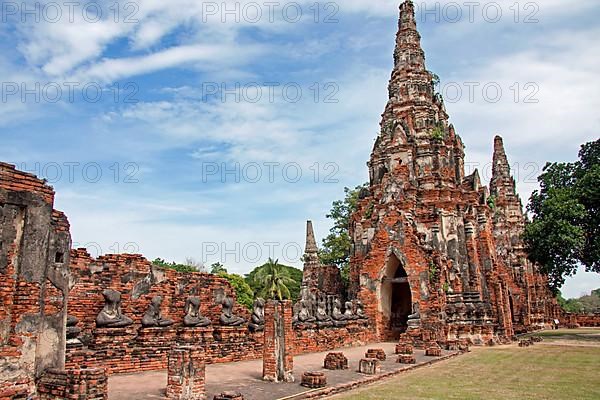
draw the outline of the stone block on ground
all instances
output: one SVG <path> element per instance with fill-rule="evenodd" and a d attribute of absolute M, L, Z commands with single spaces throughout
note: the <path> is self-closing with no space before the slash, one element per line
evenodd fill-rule
<path fill-rule="evenodd" d="M 313 389 L 325 387 L 327 383 L 327 379 L 324 373 L 320 372 L 305 372 L 302 377 L 301 385 L 305 387 Z"/>
<path fill-rule="evenodd" d="M 414 349 L 412 345 L 410 344 L 400 344 L 396 345 L 395 353 L 398 354 L 407 354 L 409 355 L 414 353 Z"/>
<path fill-rule="evenodd" d="M 400 354 L 397 359 L 397 363 L 404 364 L 416 364 L 416 359 L 414 355 L 410 354 Z"/>
<path fill-rule="evenodd" d="M 244 398 L 242 394 L 238 392 L 234 392 L 228 391 L 214 396 L 212 400 L 244 400 Z"/>
<path fill-rule="evenodd" d="M 425 354 L 426 356 L 435 357 L 441 357 L 442 353 L 442 349 L 441 348 L 437 342 L 429 342 L 426 347 Z"/>
<path fill-rule="evenodd" d="M 358 372 L 361 373 L 369 375 L 374 375 L 380 372 L 381 370 L 380 360 L 379 360 L 375 358 L 364 358 L 366 359 L 361 359 L 359 363 L 359 368 Z"/>
<path fill-rule="evenodd" d="M 334 353 L 329 353 L 326 357 L 324 361 L 324 368 L 330 370 L 344 370 L 349 368 L 348 364 L 348 360 L 343 353 L 339 352 Z"/>
<path fill-rule="evenodd" d="M 381 361 L 385 361 L 387 357 L 385 351 L 382 349 L 368 349 L 365 355 L 365 358 L 373 358 L 377 359 Z"/>
<path fill-rule="evenodd" d="M 460 342 L 457 340 L 448 340 L 446 343 L 446 350 L 452 351 L 456 351 L 460 350 Z"/>

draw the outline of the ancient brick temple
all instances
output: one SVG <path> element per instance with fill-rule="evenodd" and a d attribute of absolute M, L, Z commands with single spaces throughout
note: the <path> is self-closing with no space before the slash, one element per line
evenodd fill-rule
<path fill-rule="evenodd" d="M 204 386 L 204 364 L 265 358 L 265 376 L 289 377 L 295 355 L 363 344 L 404 335 L 402 345 L 432 348 L 458 341 L 480 344 L 506 340 L 518 332 L 540 328 L 559 315 L 559 308 L 548 289 L 547 280 L 528 260 L 520 237 L 526 221 L 500 136 L 494 141 L 493 174 L 489 189 L 483 185 L 477 172 L 464 176 L 464 145 L 448 120 L 441 96 L 434 92 L 434 77 L 426 68 L 411 1 L 401 5 L 400 23 L 387 105 L 369 164 L 370 186 L 361 192 L 357 210 L 351 221 L 350 232 L 353 242 L 349 289 L 344 287 L 337 267 L 320 265 L 312 223 L 307 224 L 302 297 L 296 304 L 272 304 L 256 298 L 252 311 L 235 302 L 235 290 L 227 280 L 207 273 L 180 273 L 155 266 L 141 255 L 106 255 L 93 259 L 85 249 L 73 249 L 66 215 L 53 209 L 54 191 L 40 179 L 0 162 L 0 399 L 22 398 L 99 400 L 107 398 L 107 376 L 114 373 L 159 370 L 169 367 L 170 397 L 179 398 L 184 392 L 201 399 Z M 598 324 L 598 316 L 572 316 L 571 324 Z M 277 350 L 281 357 L 271 357 Z"/>
<path fill-rule="evenodd" d="M 370 186 L 360 194 L 358 210 L 353 216 L 350 229 L 353 242 L 350 291 L 351 297 L 360 298 L 379 338 L 390 338 L 406 331 L 417 341 L 436 339 L 441 341 L 462 338 L 478 343 L 509 338 L 516 332 L 540 327 L 559 311 L 548 288 L 546 279 L 527 260 L 520 237 L 525 220 L 500 136 L 495 139 L 493 173 L 490 188 L 483 186 L 478 172 L 464 176 L 464 144 L 448 120 L 442 97 L 435 92 L 434 75 L 426 69 L 412 2 L 406 1 L 400 6 L 400 18 L 394 57 L 395 65 L 389 85 L 389 100 L 382 117 L 381 128 L 369 162 Z"/>

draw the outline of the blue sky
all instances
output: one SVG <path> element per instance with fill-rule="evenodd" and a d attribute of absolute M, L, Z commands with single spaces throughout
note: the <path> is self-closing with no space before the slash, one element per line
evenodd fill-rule
<path fill-rule="evenodd" d="M 28 14 L 20 2 L 2 4 L 0 31 L 0 73 L 3 78 L 0 114 L 1 159 L 46 177 L 57 191 L 56 206 L 69 215 L 75 244 L 89 247 L 92 254 L 125 251 L 180 261 L 190 256 L 208 263 L 222 261 L 234 272 L 243 273 L 272 255 L 299 267 L 306 219 L 314 220 L 317 237 L 324 237 L 330 225 L 325 216 L 332 201 L 342 196 L 344 186 L 354 186 L 368 180 L 366 165 L 386 101 L 397 22 L 399 1 L 355 0 L 318 3 L 318 15 L 313 1 L 275 2 L 269 7 L 265 2 L 239 1 L 143 0 L 133 1 L 79 2 L 70 9 L 63 2 L 26 2 L 29 10 L 39 10 Z M 488 181 L 494 134 L 502 134 L 524 200 L 536 187 L 536 177 L 546 161 L 574 160 L 580 144 L 598 138 L 600 97 L 595 83 L 600 69 L 599 25 L 600 5 L 596 0 L 534 2 L 479 2 L 470 7 L 464 2 L 415 1 L 429 69 L 438 74 L 450 117 L 467 146 L 467 172 L 477 167 Z M 569 297 L 600 287 L 599 275 L 581 273 L 563 289 Z"/>

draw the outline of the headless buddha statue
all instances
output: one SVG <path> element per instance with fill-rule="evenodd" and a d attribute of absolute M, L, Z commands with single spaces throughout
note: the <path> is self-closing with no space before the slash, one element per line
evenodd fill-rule
<path fill-rule="evenodd" d="M 162 302 L 162 296 L 155 296 L 152 300 L 146 312 L 143 317 L 142 322 L 142 326 L 147 327 L 165 327 L 173 325 L 174 321 L 163 317 L 160 309 Z"/>
<path fill-rule="evenodd" d="M 96 319 L 96 324 L 98 328 L 120 328 L 129 326 L 133 324 L 133 320 L 122 314 L 121 307 L 121 293 L 111 289 L 107 289 L 102 293 L 105 300 L 105 305 L 101 312 L 98 315 Z"/>
<path fill-rule="evenodd" d="M 209 318 L 202 316 L 200 309 L 200 298 L 192 296 L 187 298 L 185 306 L 184 326 L 191 327 L 206 327 L 212 324 Z"/>
<path fill-rule="evenodd" d="M 220 317 L 220 321 L 222 325 L 227 326 L 240 326 L 242 325 L 247 321 L 243 318 L 233 314 L 234 298 L 227 296 L 222 300 L 222 312 Z"/>

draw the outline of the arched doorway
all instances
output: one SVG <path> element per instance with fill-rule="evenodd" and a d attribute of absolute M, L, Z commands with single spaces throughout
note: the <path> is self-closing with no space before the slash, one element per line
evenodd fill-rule
<path fill-rule="evenodd" d="M 409 315 L 412 314 L 412 295 L 407 273 L 399 259 L 392 253 L 388 259 L 382 281 L 381 296 L 382 311 L 385 318 L 388 322 L 388 329 L 394 333 L 401 333 L 406 331 Z"/>

